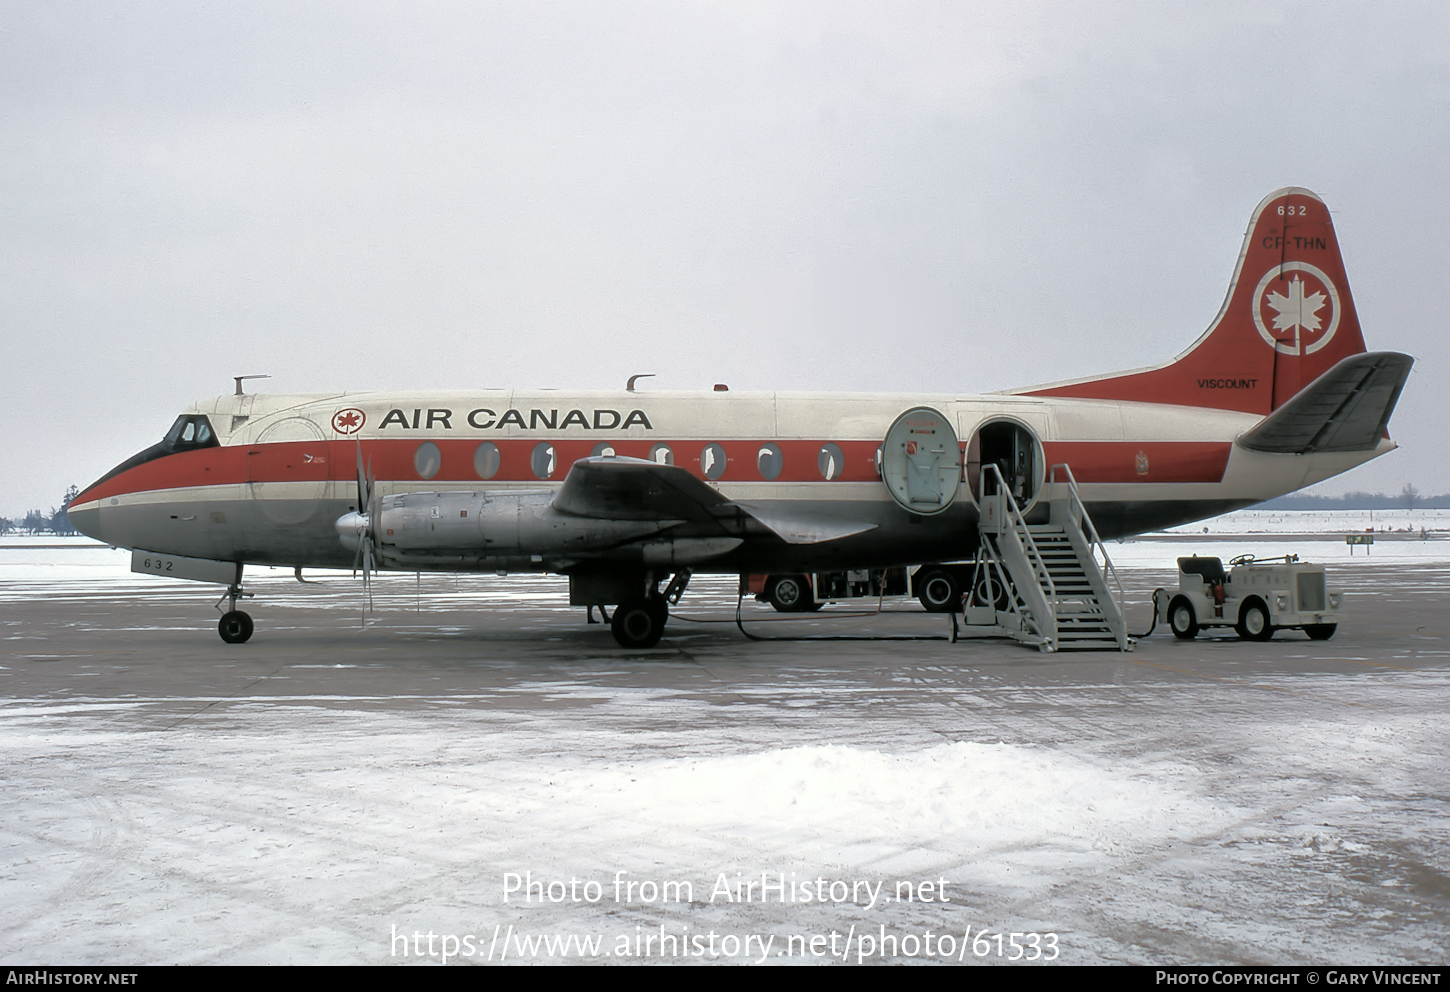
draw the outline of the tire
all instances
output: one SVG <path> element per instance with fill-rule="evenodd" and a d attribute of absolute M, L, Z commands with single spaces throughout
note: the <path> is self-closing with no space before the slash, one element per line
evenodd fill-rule
<path fill-rule="evenodd" d="M 1333 636 L 1337 629 L 1337 624 L 1332 623 L 1328 624 L 1315 624 L 1305 625 L 1303 629 L 1310 639 L 1317 640 L 1328 640 Z"/>
<path fill-rule="evenodd" d="M 1248 640 L 1266 641 L 1273 637 L 1274 630 L 1267 607 L 1262 600 L 1256 597 L 1250 597 L 1241 608 L 1238 621 L 1235 628 L 1240 638 Z"/>
<path fill-rule="evenodd" d="M 228 644 L 245 643 L 252 635 L 254 628 L 253 622 L 249 615 L 244 612 L 234 610 L 223 615 L 219 621 L 218 628 L 221 639 Z"/>
<path fill-rule="evenodd" d="M 1168 612 L 1169 625 L 1175 637 L 1184 640 L 1190 640 L 1195 637 L 1199 630 L 1195 612 L 1191 603 L 1186 597 L 1178 596 L 1170 604 Z"/>
<path fill-rule="evenodd" d="M 663 599 L 635 601 L 618 605 L 611 621 L 611 631 L 618 644 L 622 647 L 630 649 L 641 649 L 654 647 L 662 637 L 668 616 L 668 607 Z"/>
<path fill-rule="evenodd" d="M 774 608 L 779 612 L 806 612 L 814 609 L 814 601 L 808 579 L 803 575 L 784 575 L 772 578 L 769 587 L 768 598 Z"/>
<path fill-rule="evenodd" d="M 990 606 L 999 611 L 1006 611 L 1009 606 L 1009 598 L 1007 588 L 1003 583 L 995 581 L 991 584 L 992 595 L 989 599 L 988 590 L 988 584 L 985 578 L 980 578 L 974 592 L 972 602 L 974 606 L 983 607 Z"/>
<path fill-rule="evenodd" d="M 917 598 L 926 611 L 934 613 L 946 613 L 959 612 L 961 608 L 961 592 L 956 576 L 946 569 L 938 568 L 920 570 L 914 578 L 914 584 L 917 589 Z"/>

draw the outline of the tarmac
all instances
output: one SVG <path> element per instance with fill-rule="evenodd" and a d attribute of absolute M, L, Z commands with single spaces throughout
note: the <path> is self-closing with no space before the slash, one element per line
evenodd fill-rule
<path fill-rule="evenodd" d="M 1330 584 L 1345 589 L 1346 617 L 1332 641 L 1282 631 L 1267 644 L 1216 636 L 1178 642 L 1161 626 L 1132 651 L 1046 654 L 1005 641 L 947 641 L 948 621 L 902 600 L 835 606 L 792 618 L 746 600 L 746 629 L 766 637 L 917 638 L 748 641 L 734 625 L 735 579 L 696 577 L 657 649 L 621 651 L 604 625 L 587 625 L 558 577 L 380 576 L 365 626 L 362 582 L 337 572 L 300 585 L 283 569 L 248 578 L 257 633 L 247 645 L 224 645 L 215 634 L 217 588 L 129 574 L 123 551 L 23 544 L 0 548 L 0 808 L 6 964 L 311 964 L 663 961 L 814 963 L 1445 964 L 1450 931 L 1450 678 L 1450 545 L 1416 541 L 1355 558 L 1329 541 Z M 1147 629 L 1151 589 L 1175 584 L 1172 545 L 1147 541 L 1120 549 L 1131 627 Z"/>

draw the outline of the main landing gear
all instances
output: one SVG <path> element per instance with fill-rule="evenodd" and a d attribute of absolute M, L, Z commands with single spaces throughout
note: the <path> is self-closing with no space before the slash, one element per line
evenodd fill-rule
<path fill-rule="evenodd" d="M 619 646 L 627 648 L 649 648 L 655 646 L 662 637 L 668 617 L 668 605 L 662 598 L 654 597 L 620 604 L 615 609 L 611 623 L 611 631 Z"/>
<path fill-rule="evenodd" d="M 237 601 L 241 598 L 250 598 L 253 594 L 244 592 L 240 582 L 241 569 L 239 565 L 237 581 L 230 585 L 216 605 L 220 610 L 222 601 L 228 601 L 228 609 L 223 614 L 218 625 L 218 632 L 224 642 L 230 644 L 244 643 L 252 636 L 254 629 L 253 620 L 247 613 L 237 609 Z"/>
<path fill-rule="evenodd" d="M 654 647 L 662 637 L 668 618 L 670 606 L 678 603 L 688 584 L 692 573 L 692 569 L 682 569 L 674 575 L 663 593 L 653 589 L 649 595 L 621 603 L 616 608 L 610 622 L 612 635 L 621 647 L 633 649 Z"/>

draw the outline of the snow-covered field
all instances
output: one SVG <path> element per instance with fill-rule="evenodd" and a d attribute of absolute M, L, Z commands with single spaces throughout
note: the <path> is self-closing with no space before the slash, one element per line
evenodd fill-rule
<path fill-rule="evenodd" d="M 1164 561 L 1169 568 L 1179 555 L 1218 555 L 1226 559 L 1242 554 L 1253 554 L 1260 559 L 1295 553 L 1303 560 L 1333 564 L 1354 560 L 1390 564 L 1430 563 L 1450 558 L 1450 510 L 1300 511 L 1269 511 L 1247 509 L 1108 546 L 1114 561 L 1148 567 Z M 1345 536 L 1371 534 L 1375 542 L 1371 547 L 1346 545 Z"/>
<path fill-rule="evenodd" d="M 1237 511 L 1196 523 L 1170 529 L 1164 533 L 1231 535 L 1264 534 L 1315 534 L 1336 535 L 1374 531 L 1382 537 L 1439 532 L 1440 539 L 1450 539 L 1450 510 L 1393 508 L 1374 510 L 1297 511 L 1276 511 L 1253 509 Z"/>

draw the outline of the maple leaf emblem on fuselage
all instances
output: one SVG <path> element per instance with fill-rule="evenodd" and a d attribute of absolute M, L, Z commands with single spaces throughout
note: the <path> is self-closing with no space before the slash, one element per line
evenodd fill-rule
<path fill-rule="evenodd" d="M 358 408 L 349 408 L 335 412 L 332 421 L 333 429 L 339 433 L 346 434 L 353 434 L 360 430 L 366 421 L 366 414 Z"/>
<path fill-rule="evenodd" d="M 1298 328 L 1311 332 L 1318 332 L 1323 328 L 1318 313 L 1326 301 L 1326 296 L 1321 291 L 1305 296 L 1303 281 L 1296 275 L 1290 282 L 1287 296 L 1272 292 L 1265 295 L 1265 302 L 1278 313 L 1273 321 L 1274 331 L 1289 331 Z"/>

